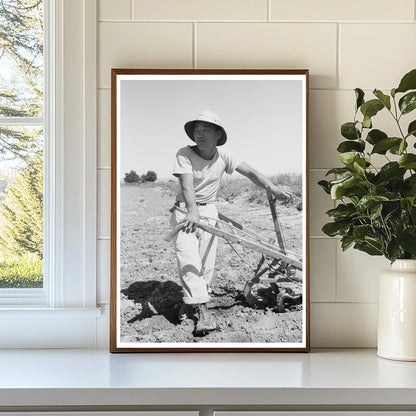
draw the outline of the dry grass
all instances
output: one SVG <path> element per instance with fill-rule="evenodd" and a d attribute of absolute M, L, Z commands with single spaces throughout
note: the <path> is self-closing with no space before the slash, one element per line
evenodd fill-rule
<path fill-rule="evenodd" d="M 256 204 L 267 205 L 267 196 L 264 190 L 260 188 L 247 179 L 245 178 L 239 178 L 233 179 L 229 178 L 223 180 L 218 194 L 218 198 L 228 201 L 238 197 L 243 197 L 247 202 Z M 300 200 L 302 197 L 302 176 L 298 174 L 282 174 L 269 178 L 274 184 L 279 186 L 283 190 L 292 193 L 296 199 Z"/>
<path fill-rule="evenodd" d="M 254 184 L 248 179 L 244 177 L 223 177 L 218 194 L 218 199 L 224 201 L 231 201 L 236 198 L 240 198 L 249 203 L 264 205 L 268 204 L 266 192 Z M 283 190 L 290 192 L 295 198 L 295 202 L 302 199 L 302 176 L 299 174 L 293 174 L 287 173 L 274 176 L 269 178 L 274 184 L 279 186 Z M 164 195 L 174 197 L 178 188 L 177 180 L 161 181 L 161 180 L 154 183 L 136 184 L 122 184 L 123 187 L 145 187 L 152 188 L 156 186 L 164 191 Z"/>

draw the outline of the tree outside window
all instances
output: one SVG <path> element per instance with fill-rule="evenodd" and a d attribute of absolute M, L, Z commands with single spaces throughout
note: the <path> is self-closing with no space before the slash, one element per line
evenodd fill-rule
<path fill-rule="evenodd" d="M 34 288 L 43 286 L 43 195 L 44 97 L 43 10 L 43 2 L 39 0 L 0 0 L 0 289 L 9 288 Z"/>

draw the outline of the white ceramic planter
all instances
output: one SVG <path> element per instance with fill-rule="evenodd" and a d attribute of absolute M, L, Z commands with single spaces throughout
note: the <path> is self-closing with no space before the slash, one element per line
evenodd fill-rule
<path fill-rule="evenodd" d="M 378 355 L 383 358 L 406 361 L 416 361 L 416 260 L 396 260 L 392 265 L 390 269 L 382 272 L 379 279 L 378 325 Z"/>

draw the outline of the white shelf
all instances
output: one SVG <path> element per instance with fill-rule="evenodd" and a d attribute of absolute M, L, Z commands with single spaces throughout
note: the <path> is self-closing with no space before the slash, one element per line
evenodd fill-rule
<path fill-rule="evenodd" d="M 197 406 L 272 406 L 276 407 L 305 406 L 357 406 L 376 407 L 407 406 L 416 409 L 416 363 L 397 362 L 378 358 L 375 350 L 316 350 L 310 353 L 239 353 L 221 354 L 217 353 L 111 354 L 103 350 L 0 350 L 0 409 L 24 407 L 31 408 L 73 406 Z"/>

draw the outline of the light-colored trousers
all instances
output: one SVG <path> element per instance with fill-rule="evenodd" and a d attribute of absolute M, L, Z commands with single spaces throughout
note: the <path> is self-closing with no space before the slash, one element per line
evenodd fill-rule
<path fill-rule="evenodd" d="M 187 233 L 183 231 L 179 231 L 173 240 L 177 261 L 179 276 L 183 292 L 183 300 L 185 304 L 196 304 L 207 303 L 210 299 L 210 286 L 214 271 L 217 245 L 217 237 L 198 228 L 197 231 Z M 215 204 L 209 204 L 205 206 L 198 206 L 199 212 L 201 217 L 205 216 L 210 218 L 209 220 L 201 219 L 201 222 L 215 227 L 218 212 Z M 174 227 L 185 220 L 186 214 L 174 209 L 170 219 L 170 225 Z"/>

